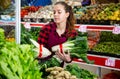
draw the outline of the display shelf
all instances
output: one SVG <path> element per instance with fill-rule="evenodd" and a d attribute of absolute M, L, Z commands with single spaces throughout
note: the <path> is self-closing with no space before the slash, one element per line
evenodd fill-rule
<path fill-rule="evenodd" d="M 101 67 L 110 69 L 119 70 L 120 72 L 120 59 L 118 58 L 111 57 L 107 56 L 103 56 L 97 55 L 87 54 L 88 59 L 94 61 L 94 64 L 89 64 L 87 65 L 91 65 Z M 73 61 L 75 61 L 79 63 L 79 62 L 85 64 L 87 63 L 84 62 L 80 59 L 78 59 L 74 58 Z"/>
<path fill-rule="evenodd" d="M 103 56 L 108 56 L 118 58 L 120 58 L 120 54 L 109 53 L 105 52 L 107 53 L 102 52 L 98 52 L 91 50 L 92 51 L 88 51 L 88 54 L 98 55 Z"/>
<path fill-rule="evenodd" d="M 21 36 L 20 32 L 22 32 L 20 30 L 21 26 L 20 28 L 21 24 L 20 26 L 21 23 L 20 18 L 21 20 L 20 13 L 20 2 L 22 1 L 18 0 L 13 1 L 15 0 L 13 0 L 11 1 L 12 9 L 13 10 L 10 10 L 10 12 L 9 11 L 11 8 L 11 7 L 7 9 L 9 10 L 8 11 L 7 13 L 9 13 L 14 12 L 15 12 L 14 15 L 15 18 L 10 19 L 2 18 L 0 17 L 0 25 L 3 26 L 15 26 L 15 41 L 18 43 L 20 43 L 20 34 Z M 1 12 L 2 14 L 2 11 Z M 3 10 L 3 12 L 4 12 L 4 11 Z M 1 13 L 0 15 L 1 16 Z M 7 14 L 6 14 L 6 15 L 7 15 Z"/>
<path fill-rule="evenodd" d="M 41 27 L 45 25 L 47 23 L 40 23 L 28 22 L 20 22 L 25 25 L 23 26 L 29 25 L 31 27 Z"/>
<path fill-rule="evenodd" d="M 105 31 L 112 31 L 115 26 L 109 25 L 83 25 L 85 26 L 87 27 L 87 30 L 92 30 Z M 29 23 L 30 26 L 33 27 L 41 27 L 45 25 L 47 23 L 38 23 L 26 22 L 22 22 L 22 24 L 26 25 L 24 24 Z M 77 28 L 81 28 L 79 27 L 82 26 L 82 24 L 77 24 L 76 23 L 75 28 L 79 29 Z"/>
<path fill-rule="evenodd" d="M 8 25 L 15 26 L 15 21 L 6 21 L 0 20 L 0 25 Z"/>

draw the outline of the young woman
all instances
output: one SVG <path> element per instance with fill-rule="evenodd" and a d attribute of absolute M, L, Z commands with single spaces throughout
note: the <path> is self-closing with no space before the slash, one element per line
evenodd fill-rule
<path fill-rule="evenodd" d="M 55 3 L 53 8 L 54 14 L 54 22 L 52 22 L 48 24 L 43 27 L 42 28 L 39 34 L 38 41 L 39 44 L 42 45 L 48 49 L 52 52 L 51 49 L 51 47 L 57 45 L 61 44 L 65 42 L 70 38 L 74 38 L 77 34 L 77 33 L 74 27 L 75 21 L 74 15 L 72 10 L 71 6 L 67 5 L 67 3 L 60 1 L 62 2 L 59 2 Z M 47 57 L 42 59 L 45 61 L 51 58 L 55 55 L 62 60 L 64 61 L 62 62 L 71 62 L 72 59 L 71 59 L 69 51 L 67 54 L 63 51 L 62 51 L 63 53 L 60 52 L 60 50 L 56 51 L 58 52 L 53 52 L 52 55 L 51 55 Z"/>

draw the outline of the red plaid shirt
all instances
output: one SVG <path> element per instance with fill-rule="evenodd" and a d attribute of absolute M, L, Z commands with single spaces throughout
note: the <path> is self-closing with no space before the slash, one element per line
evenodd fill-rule
<path fill-rule="evenodd" d="M 49 45 L 48 43 L 48 39 L 50 39 L 51 39 L 50 42 L 51 41 L 54 42 L 54 46 L 56 44 L 57 45 L 62 43 L 60 42 L 62 39 L 57 41 L 53 40 L 50 38 L 49 37 L 50 33 L 54 32 L 53 35 L 55 39 L 58 38 L 59 39 L 65 37 L 63 38 L 67 38 L 66 39 L 75 37 L 77 34 L 76 30 L 72 30 L 72 31 L 68 36 L 67 33 L 67 28 L 65 32 L 65 33 L 61 35 L 61 37 L 57 34 L 56 30 L 55 30 L 57 26 L 56 25 L 56 24 L 52 22 L 53 23 L 50 23 L 42 27 L 39 33 L 38 42 L 40 44 L 49 49 L 51 49 L 49 48 L 52 47 L 51 45 L 50 47 L 47 45 Z"/>

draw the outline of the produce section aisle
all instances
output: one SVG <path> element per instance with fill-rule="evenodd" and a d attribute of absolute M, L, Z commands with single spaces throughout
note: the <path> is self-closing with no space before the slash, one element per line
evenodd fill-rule
<path fill-rule="evenodd" d="M 91 65 L 99 67 L 108 68 L 109 69 L 120 70 L 120 59 L 118 58 L 111 57 L 109 56 L 105 56 L 97 55 L 87 54 L 87 56 L 89 60 L 93 60 L 94 62 L 94 64 L 89 64 Z M 82 28 L 82 26 L 86 27 L 86 30 L 91 30 L 106 31 L 113 31 L 113 30 L 115 26 L 112 26 L 108 25 L 110 26 L 106 25 L 82 25 L 76 24 L 75 28 L 79 30 L 81 26 Z M 36 23 L 22 22 L 22 25 L 23 23 L 25 27 L 41 27 L 47 23 Z M 74 59 L 74 61 L 86 64 L 87 63 L 85 63 L 80 59 Z M 119 29 L 118 30 L 119 32 Z"/>

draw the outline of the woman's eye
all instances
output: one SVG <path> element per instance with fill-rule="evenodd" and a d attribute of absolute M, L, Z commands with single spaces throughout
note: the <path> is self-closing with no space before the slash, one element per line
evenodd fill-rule
<path fill-rule="evenodd" d="M 61 14 L 63 12 L 59 11 L 58 14 Z"/>
<path fill-rule="evenodd" d="M 60 10 L 57 12 L 60 14 L 63 12 Z"/>
<path fill-rule="evenodd" d="M 55 11 L 52 13 L 57 14 L 55 13 L 60 14 L 63 12 L 59 11 Z"/>

